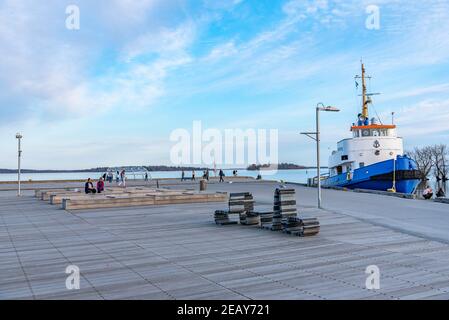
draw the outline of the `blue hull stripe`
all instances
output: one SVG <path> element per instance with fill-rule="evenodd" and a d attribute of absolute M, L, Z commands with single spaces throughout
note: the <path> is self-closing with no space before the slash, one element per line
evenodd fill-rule
<path fill-rule="evenodd" d="M 393 160 L 388 160 L 354 170 L 352 174 L 352 179 L 348 180 L 348 175 L 345 173 L 331 177 L 323 181 L 323 186 L 332 187 L 332 186 L 343 187 L 353 189 L 358 188 L 363 189 L 378 190 L 385 191 L 393 187 L 393 183 L 392 179 L 384 180 L 372 179 L 373 177 L 392 173 L 394 169 L 394 164 Z M 397 192 L 408 194 L 414 193 L 421 180 L 419 179 L 405 179 L 396 181 L 396 188 Z M 415 161 L 407 157 L 398 156 L 396 162 L 396 171 L 415 171 L 417 168 Z"/>

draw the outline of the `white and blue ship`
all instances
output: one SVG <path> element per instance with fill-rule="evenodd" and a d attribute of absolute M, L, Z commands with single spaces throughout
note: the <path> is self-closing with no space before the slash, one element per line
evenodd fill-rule
<path fill-rule="evenodd" d="M 397 136 L 396 125 L 379 123 L 376 118 L 370 119 L 368 111 L 372 94 L 367 93 L 365 70 L 362 62 L 362 75 L 355 78 L 362 80 L 362 113 L 358 115 L 358 121 L 351 126 L 352 138 L 345 139 L 338 142 L 336 151 L 333 151 L 329 159 L 329 177 L 321 182 L 323 186 L 332 187 L 343 187 L 351 189 L 365 189 L 398 192 L 408 194 L 414 193 L 421 180 L 421 175 L 417 168 L 416 162 L 404 154 L 402 138 Z"/>

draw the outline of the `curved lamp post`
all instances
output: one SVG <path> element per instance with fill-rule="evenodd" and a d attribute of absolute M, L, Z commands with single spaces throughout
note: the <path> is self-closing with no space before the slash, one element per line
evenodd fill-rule
<path fill-rule="evenodd" d="M 16 134 L 16 138 L 18 141 L 18 196 L 21 196 L 21 156 L 22 152 L 21 147 L 21 139 L 24 137 L 19 133 Z"/>
<path fill-rule="evenodd" d="M 331 112 L 337 112 L 341 111 L 337 108 L 332 106 L 326 106 L 321 102 L 316 105 L 316 132 L 306 132 L 300 133 L 307 136 L 311 138 L 316 141 L 316 145 L 317 179 L 317 190 L 318 204 L 318 208 L 321 208 L 321 184 L 320 161 L 320 128 L 319 113 L 320 111 Z"/>

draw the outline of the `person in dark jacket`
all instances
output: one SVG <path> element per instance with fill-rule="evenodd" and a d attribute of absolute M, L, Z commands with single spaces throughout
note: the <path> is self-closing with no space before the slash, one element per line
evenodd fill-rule
<path fill-rule="evenodd" d="M 423 192 L 423 198 L 427 200 L 431 199 L 433 196 L 433 192 L 432 187 L 431 189 L 428 185 L 425 190 Z"/>
<path fill-rule="evenodd" d="M 222 169 L 220 169 L 219 174 L 219 182 L 224 182 L 224 178 L 223 178 L 225 175 Z"/>
<path fill-rule="evenodd" d="M 445 197 L 445 193 L 443 189 L 440 187 L 436 195 L 439 199 L 440 198 Z"/>
<path fill-rule="evenodd" d="M 104 181 L 102 177 L 101 177 L 99 181 L 98 181 L 96 186 L 97 188 L 97 193 L 100 193 L 104 191 Z"/>
<path fill-rule="evenodd" d="M 85 184 L 85 192 L 86 194 L 90 194 L 90 193 L 94 194 L 96 193 L 96 189 L 94 187 L 92 182 L 90 178 L 89 177 Z"/>

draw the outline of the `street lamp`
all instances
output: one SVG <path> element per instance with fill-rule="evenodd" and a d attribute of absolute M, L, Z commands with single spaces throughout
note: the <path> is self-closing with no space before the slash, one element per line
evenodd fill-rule
<path fill-rule="evenodd" d="M 21 156 L 22 152 L 21 147 L 21 140 L 23 136 L 19 133 L 16 134 L 16 139 L 18 139 L 18 196 L 21 196 Z"/>
<path fill-rule="evenodd" d="M 320 161 L 320 130 L 319 113 L 320 111 L 331 112 L 337 112 L 341 111 L 337 108 L 332 106 L 326 106 L 321 102 L 316 105 L 316 132 L 302 132 L 301 134 L 305 135 L 311 138 L 316 141 L 316 146 L 317 168 L 317 190 L 318 204 L 318 208 L 321 208 L 321 184 Z"/>

